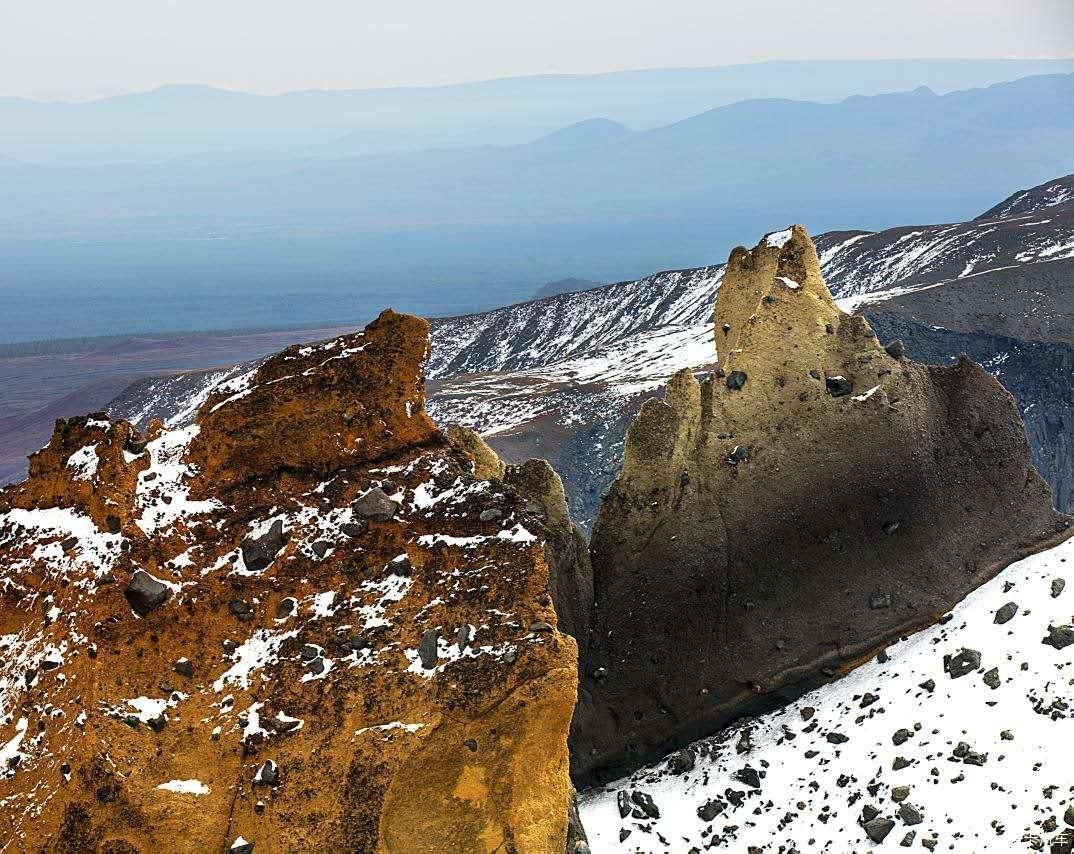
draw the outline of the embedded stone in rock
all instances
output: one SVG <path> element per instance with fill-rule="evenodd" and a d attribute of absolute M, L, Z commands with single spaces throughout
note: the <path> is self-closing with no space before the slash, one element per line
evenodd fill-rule
<path fill-rule="evenodd" d="M 826 377 L 826 389 L 829 395 L 833 397 L 840 397 L 848 395 L 853 391 L 853 383 L 842 376 L 830 376 Z"/>
<path fill-rule="evenodd" d="M 885 351 L 892 359 L 900 360 L 904 357 L 905 353 L 904 345 L 901 339 L 894 339 L 885 346 Z"/>
<path fill-rule="evenodd" d="M 736 391 L 741 390 L 747 382 L 747 374 L 742 371 L 733 371 L 726 377 L 726 385 L 728 389 Z"/>
<path fill-rule="evenodd" d="M 429 629 L 424 632 L 419 645 L 418 654 L 423 668 L 427 670 L 433 669 L 437 666 L 438 654 L 438 642 L 440 637 L 440 633 L 439 629 Z"/>
<path fill-rule="evenodd" d="M 971 649 L 962 649 L 957 655 L 944 657 L 944 670 L 954 679 L 964 676 L 978 669 L 981 665 L 981 652 Z"/>
<path fill-rule="evenodd" d="M 166 601 L 169 592 L 167 586 L 162 583 L 143 570 L 135 570 L 130 582 L 124 590 L 124 595 L 134 611 L 141 616 L 145 616 L 160 606 Z"/>
<path fill-rule="evenodd" d="M 253 854 L 255 847 L 255 843 L 246 841 L 241 835 L 234 841 L 228 849 L 228 854 Z"/>
<path fill-rule="evenodd" d="M 1017 603 L 1011 602 L 1006 604 L 997 610 L 994 619 L 994 624 L 1004 624 L 1008 622 L 1016 616 L 1018 611 L 1018 607 Z"/>
<path fill-rule="evenodd" d="M 188 678 L 194 676 L 194 668 L 192 662 L 185 658 L 180 658 L 173 663 L 173 670 L 178 674 Z"/>
<path fill-rule="evenodd" d="M 731 465 L 736 465 L 749 459 L 749 451 L 748 447 L 741 445 L 736 445 L 726 457 L 726 462 Z"/>
<path fill-rule="evenodd" d="M 255 615 L 253 610 L 249 604 L 242 599 L 234 598 L 229 603 L 229 612 L 238 619 L 243 622 L 248 622 L 254 619 Z"/>
<path fill-rule="evenodd" d="M 1048 630 L 1049 634 L 1041 642 L 1058 650 L 1062 650 L 1074 643 L 1074 625 L 1067 625 L 1057 626 L 1049 625 Z"/>
<path fill-rule="evenodd" d="M 287 541 L 282 520 L 278 519 L 273 522 L 268 531 L 258 537 L 248 536 L 242 540 L 240 547 L 245 567 L 251 571 L 259 571 L 267 567 L 275 558 Z"/>
<path fill-rule="evenodd" d="M 866 834 L 872 842 L 881 843 L 884 841 L 895 825 L 894 821 L 890 819 L 881 817 L 876 817 L 864 823 L 863 828 Z"/>
<path fill-rule="evenodd" d="M 374 487 L 361 495 L 351 508 L 355 513 L 367 519 L 383 522 L 392 519 L 399 510 L 399 504 L 392 499 L 379 487 Z"/>
<path fill-rule="evenodd" d="M 279 769 L 274 761 L 269 760 L 260 765 L 255 775 L 253 781 L 255 785 L 277 787 L 280 783 L 280 776 Z"/>

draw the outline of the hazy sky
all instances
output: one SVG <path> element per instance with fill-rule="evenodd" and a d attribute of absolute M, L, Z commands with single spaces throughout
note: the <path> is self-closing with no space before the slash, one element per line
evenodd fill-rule
<path fill-rule="evenodd" d="M 663 66 L 707 66 L 769 59 L 927 57 L 1074 57 L 1074 0 L 599 0 L 223 0 L 0 0 L 0 96 L 81 99 L 152 88 L 167 83 L 201 83 L 267 94 L 306 88 L 350 88 L 421 83 L 443 83 L 540 72 L 581 72 Z"/>

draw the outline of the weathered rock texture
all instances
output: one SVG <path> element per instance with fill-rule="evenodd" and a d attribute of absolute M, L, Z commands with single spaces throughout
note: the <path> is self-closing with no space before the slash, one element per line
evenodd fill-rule
<path fill-rule="evenodd" d="M 556 628 L 544 511 L 502 481 L 478 479 L 472 459 L 445 439 L 425 415 L 421 366 L 428 352 L 427 326 L 418 319 L 386 312 L 363 333 L 282 352 L 248 375 L 210 393 L 192 426 L 170 431 L 155 423 L 143 438 L 126 423 L 93 416 L 59 423 L 50 444 L 32 458 L 30 479 L 0 493 L 0 842 L 4 852 L 247 851 L 427 852 L 559 852 L 566 845 L 571 798 L 566 741 L 577 687 L 575 642 Z"/>
<path fill-rule="evenodd" d="M 572 731 L 572 768 L 581 783 L 608 778 L 695 739 L 737 716 L 769 707 L 852 666 L 899 634 L 932 621 L 1010 562 L 1057 540 L 1070 521 L 1052 511 L 1047 487 L 1031 467 L 1026 440 L 1011 398 L 994 379 L 966 358 L 949 367 L 924 366 L 889 356 L 863 318 L 842 314 L 824 285 L 812 242 L 797 226 L 731 255 L 716 305 L 715 332 L 721 370 L 701 384 L 686 370 L 670 380 L 663 400 L 648 400 L 628 432 L 622 471 L 600 509 L 591 544 L 595 593 L 585 677 Z"/>

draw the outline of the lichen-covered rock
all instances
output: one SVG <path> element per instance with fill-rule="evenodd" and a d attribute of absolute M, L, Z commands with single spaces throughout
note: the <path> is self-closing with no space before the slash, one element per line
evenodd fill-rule
<path fill-rule="evenodd" d="M 885 351 L 864 319 L 841 313 L 822 280 L 814 246 L 801 226 L 765 238 L 754 250 L 734 249 L 717 299 L 714 329 L 720 371 L 701 383 L 687 370 L 670 379 L 663 400 L 647 400 L 627 434 L 622 471 L 601 507 L 591 543 L 594 595 L 585 677 L 572 730 L 572 766 L 578 782 L 600 781 L 653 760 L 743 714 L 762 711 L 850 668 L 902 633 L 929 623 L 1009 563 L 1058 540 L 1070 520 L 1053 512 L 1047 487 L 1032 469 L 1024 432 L 1011 398 L 994 379 L 966 358 L 946 367 L 920 365 Z"/>
<path fill-rule="evenodd" d="M 471 459 L 446 441 L 424 414 L 421 366 L 428 347 L 425 322 L 387 311 L 363 333 L 283 352 L 207 399 L 192 426 L 174 431 L 155 423 L 143 439 L 126 424 L 96 417 L 62 422 L 48 447 L 33 457 L 31 478 L 0 493 L 0 837 L 4 851 L 237 851 L 280 852 L 563 851 L 571 801 L 566 740 L 577 688 L 575 642 L 556 627 L 546 517 L 512 486 L 475 477 Z M 364 512 L 374 491 L 387 497 L 392 512 Z"/>

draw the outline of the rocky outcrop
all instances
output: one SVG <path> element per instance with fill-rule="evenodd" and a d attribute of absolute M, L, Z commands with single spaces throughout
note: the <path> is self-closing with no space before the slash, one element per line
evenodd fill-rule
<path fill-rule="evenodd" d="M 208 395 L 191 425 L 171 431 L 154 422 L 143 437 L 127 423 L 96 416 L 60 422 L 49 445 L 31 459 L 31 477 L 0 495 L 0 833 L 6 851 L 488 851 L 564 851 L 572 800 L 566 735 L 576 696 L 576 645 L 560 630 L 553 602 L 561 546 L 544 532 L 570 525 L 503 480 L 478 477 L 471 457 L 440 434 L 425 413 L 421 367 L 428 349 L 427 325 L 416 318 L 386 312 L 362 333 L 285 351 Z"/>
<path fill-rule="evenodd" d="M 572 730 L 572 759 L 575 778 L 585 783 L 608 778 L 708 733 L 737 716 L 769 708 L 851 667 L 900 634 L 931 622 L 1007 564 L 1062 537 L 1070 521 L 1052 511 L 1048 489 L 1030 465 L 1029 448 L 1010 395 L 991 377 L 966 358 L 949 367 L 921 366 L 886 351 L 864 319 L 843 314 L 822 281 L 816 252 L 804 230 L 797 226 L 732 253 L 716 304 L 715 333 L 721 368 L 702 383 L 683 370 L 669 382 L 663 400 L 648 400 L 627 434 L 623 467 L 601 508 L 592 538 L 594 598 L 586 673 Z"/>

